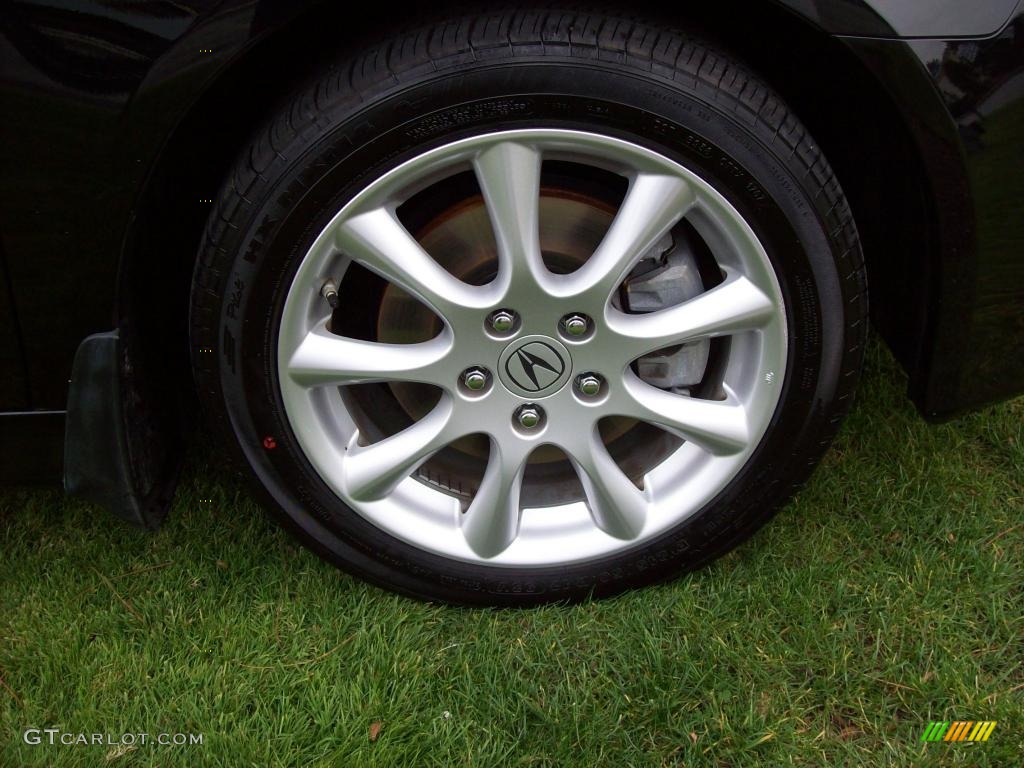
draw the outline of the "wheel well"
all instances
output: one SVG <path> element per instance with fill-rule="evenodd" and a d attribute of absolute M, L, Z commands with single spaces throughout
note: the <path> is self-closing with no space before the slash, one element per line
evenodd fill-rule
<path fill-rule="evenodd" d="M 667 26 L 677 25 L 739 56 L 782 95 L 808 127 L 832 165 L 850 202 L 867 260 L 873 320 L 906 369 L 914 372 L 928 308 L 929 244 L 934 241 L 933 213 L 923 163 L 894 103 L 842 42 L 829 36 L 774 3 L 731 0 L 688 7 L 684 18 L 641 0 L 631 6 L 633 12 Z M 126 242 L 119 283 L 118 314 L 127 337 L 148 340 L 137 348 L 153 351 L 144 362 L 154 375 L 176 383 L 187 398 L 192 390 L 188 343 L 189 292 L 194 259 L 211 205 L 201 201 L 212 199 L 253 131 L 289 100 L 293 88 L 337 56 L 346 46 L 359 47 L 394 29 L 396 18 L 408 29 L 431 17 L 400 0 L 357 23 L 333 3 L 312 6 L 305 14 L 249 51 L 209 88 L 169 139 L 143 195 Z M 907 307 L 908 295 L 918 303 Z"/>
<path fill-rule="evenodd" d="M 837 176 L 851 208 L 863 248 L 868 275 L 872 321 L 913 381 L 921 367 L 932 297 L 933 265 L 939 260 L 935 202 L 921 152 L 896 104 L 883 86 L 845 44 L 774 3 L 727 0 L 711 9 L 702 34 L 738 55 L 785 99 L 819 144 Z"/>

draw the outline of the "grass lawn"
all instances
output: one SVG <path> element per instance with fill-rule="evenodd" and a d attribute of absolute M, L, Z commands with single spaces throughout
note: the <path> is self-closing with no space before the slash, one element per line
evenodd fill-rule
<path fill-rule="evenodd" d="M 886 352 L 874 344 L 858 402 L 833 448 L 805 490 L 754 540 L 702 572 L 612 600 L 576 606 L 500 612 L 448 608 L 397 597 L 343 575 L 297 547 L 260 512 L 211 447 L 196 447 L 164 530 L 148 535 L 116 523 L 99 509 L 45 490 L 0 493 L 0 766 L 273 766 L 504 766 L 1021 765 L 1024 737 L 1024 398 L 937 427 L 923 423 L 903 396 L 904 381 Z M 26 727 L 57 727 L 73 733 L 202 732 L 202 746 L 28 746 L 21 739 Z M 987 744 L 922 744 L 918 739 L 929 720 L 998 720 Z"/>

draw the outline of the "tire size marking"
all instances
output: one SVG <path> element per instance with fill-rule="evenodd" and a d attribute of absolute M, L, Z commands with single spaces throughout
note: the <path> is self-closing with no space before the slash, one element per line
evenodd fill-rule
<path fill-rule="evenodd" d="M 409 139 L 419 139 L 443 133 L 466 124 L 494 118 L 505 118 L 530 112 L 533 107 L 529 101 L 509 99 L 479 104 L 472 104 L 449 109 L 425 117 L 415 126 L 404 131 Z"/>

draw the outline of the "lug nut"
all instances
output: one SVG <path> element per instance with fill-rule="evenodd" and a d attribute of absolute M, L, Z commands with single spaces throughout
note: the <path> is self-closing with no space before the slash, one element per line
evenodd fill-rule
<path fill-rule="evenodd" d="M 541 421 L 542 415 L 540 408 L 533 405 L 524 405 L 519 408 L 516 413 L 516 419 L 521 426 L 527 429 L 531 429 L 537 427 Z"/>
<path fill-rule="evenodd" d="M 516 318 L 514 313 L 508 310 L 498 310 L 491 315 L 490 320 L 490 325 L 493 330 L 499 333 L 506 333 L 510 331 L 514 328 Z"/>
<path fill-rule="evenodd" d="M 579 314 L 575 314 L 565 317 L 562 322 L 563 328 L 567 335 L 576 337 L 583 336 L 589 330 L 589 321 L 586 316 Z"/>
<path fill-rule="evenodd" d="M 586 373 L 578 376 L 576 381 L 577 387 L 580 393 L 586 396 L 591 397 L 596 395 L 600 392 L 602 383 L 599 375 L 592 373 Z"/>
<path fill-rule="evenodd" d="M 479 367 L 475 367 L 466 370 L 462 376 L 463 383 L 467 389 L 474 391 L 480 391 L 486 386 L 488 377 L 485 370 Z"/>

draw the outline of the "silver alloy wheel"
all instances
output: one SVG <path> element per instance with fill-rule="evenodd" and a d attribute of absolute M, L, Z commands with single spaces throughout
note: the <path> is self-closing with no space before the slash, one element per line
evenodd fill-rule
<path fill-rule="evenodd" d="M 452 558 L 498 566 L 559 565 L 617 553 L 661 534 L 704 506 L 738 474 L 762 439 L 778 403 L 787 353 L 785 312 L 777 277 L 753 230 L 723 196 L 687 168 L 637 144 L 587 132 L 553 129 L 501 131 L 464 139 L 424 152 L 373 181 L 330 220 L 299 265 L 284 305 L 278 341 L 278 371 L 284 407 L 296 439 L 321 478 L 348 506 L 388 533 L 419 548 Z M 579 269 L 556 275 L 545 267 L 538 238 L 538 200 L 542 159 L 590 164 L 628 179 L 627 194 L 598 248 Z M 498 276 L 482 287 L 462 282 L 435 262 L 398 220 L 396 209 L 403 201 L 441 179 L 472 168 L 484 197 L 498 251 Z M 428 342 L 389 344 L 336 336 L 328 330 L 331 313 L 319 291 L 328 278 L 340 282 L 353 260 L 409 292 L 443 319 L 443 330 Z M 610 300 L 633 266 L 684 216 L 708 245 L 724 277 L 721 283 L 686 302 L 646 314 L 628 314 Z M 705 400 L 656 388 L 640 379 L 629 364 L 643 355 L 695 339 L 729 336 L 728 352 L 721 378 L 722 400 Z M 403 431 L 367 445 L 340 391 L 344 385 L 373 382 L 418 382 L 438 386 L 442 395 L 430 412 Z M 676 451 L 644 475 L 640 490 L 612 459 L 600 435 L 597 422 L 609 416 L 624 416 L 654 425 L 683 439 Z M 485 473 L 468 506 L 412 476 L 424 461 L 458 438 L 483 433 L 491 443 Z M 586 501 L 552 507 L 520 508 L 519 497 L 527 459 L 533 450 L 548 443 L 563 450 L 580 478 Z M 460 386 L 464 370 L 482 366 L 491 372 L 494 383 L 477 393 Z M 497 336 L 489 324 L 495 310 L 515 310 L 519 324 L 511 335 Z M 572 382 L 583 372 L 601 376 L 602 390 L 584 398 Z M 591 318 L 586 336 L 565 335 L 561 321 L 570 314 Z M 542 415 L 537 425 L 526 429 L 514 415 L 529 403 Z"/>

